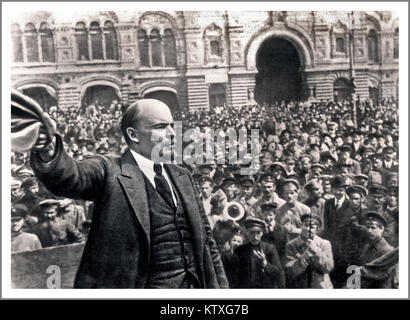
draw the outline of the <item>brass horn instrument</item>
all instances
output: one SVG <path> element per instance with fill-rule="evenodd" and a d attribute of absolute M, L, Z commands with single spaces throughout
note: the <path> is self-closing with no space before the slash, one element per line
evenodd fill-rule
<path fill-rule="evenodd" d="M 243 205 L 239 202 L 235 201 L 231 201 L 224 206 L 223 213 L 223 217 L 227 220 L 238 221 L 243 218 L 245 214 L 245 210 Z"/>

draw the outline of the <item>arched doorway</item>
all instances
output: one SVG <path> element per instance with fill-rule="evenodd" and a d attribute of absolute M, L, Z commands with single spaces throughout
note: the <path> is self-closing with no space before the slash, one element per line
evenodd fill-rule
<path fill-rule="evenodd" d="M 220 84 L 211 84 L 209 88 L 209 106 L 210 108 L 214 108 L 218 106 L 225 106 L 227 105 L 226 100 L 226 93 L 224 85 Z"/>
<path fill-rule="evenodd" d="M 349 80 L 345 78 L 339 78 L 335 80 L 334 85 L 334 101 L 337 102 L 342 102 L 346 100 L 350 100 L 351 96 L 351 85 Z"/>
<path fill-rule="evenodd" d="M 179 108 L 179 102 L 177 96 L 174 92 L 170 91 L 162 90 L 158 90 L 156 91 L 152 91 L 147 93 L 143 95 L 143 98 L 150 99 L 156 99 L 161 101 L 167 105 L 170 109 L 173 115 L 175 119 L 179 114 L 180 109 Z"/>
<path fill-rule="evenodd" d="M 114 87 L 103 85 L 95 85 L 87 87 L 81 101 L 81 105 L 84 111 L 87 106 L 93 105 L 97 105 L 101 107 L 106 110 L 107 110 L 113 101 L 115 100 L 119 103 L 120 99 Z"/>
<path fill-rule="evenodd" d="M 44 87 L 28 87 L 30 88 L 25 88 L 21 90 L 23 94 L 24 94 L 30 97 L 36 101 L 43 109 L 43 110 L 48 111 L 51 106 L 57 106 L 57 99 L 54 91 L 49 90 Z"/>
<path fill-rule="evenodd" d="M 369 87 L 369 99 L 372 100 L 373 104 L 374 105 L 378 105 L 379 101 L 379 88 L 377 87 Z"/>
<path fill-rule="evenodd" d="M 263 42 L 257 54 L 256 66 L 258 70 L 256 77 L 255 100 L 259 103 L 269 103 L 294 100 L 299 101 L 306 99 L 306 94 L 302 82 L 301 63 L 299 54 L 296 48 L 292 42 L 283 38 L 277 37 L 271 37 Z"/>

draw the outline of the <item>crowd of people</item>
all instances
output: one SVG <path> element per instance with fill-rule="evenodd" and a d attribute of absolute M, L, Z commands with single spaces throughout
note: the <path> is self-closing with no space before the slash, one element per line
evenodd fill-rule
<path fill-rule="evenodd" d="M 355 109 L 350 103 L 318 102 L 259 104 L 237 107 L 219 107 L 205 111 L 180 112 L 174 119 L 182 121 L 184 132 L 190 128 L 192 141 L 205 141 L 212 129 L 224 131 L 225 149 L 212 150 L 213 161 L 209 161 L 209 154 L 190 155 L 196 159 L 182 164 L 193 174 L 204 210 L 219 248 L 227 277 L 231 288 L 345 288 L 351 285 L 349 267 L 356 266 L 360 272 L 361 288 L 398 288 L 397 252 L 399 223 L 398 198 L 398 102 L 393 99 L 385 99 L 376 104 L 369 100 L 355 102 Z M 29 154 L 13 153 L 12 158 L 12 248 L 14 252 L 85 241 L 91 223 L 93 203 L 55 197 L 34 176 L 29 164 Z M 78 160 L 94 155 L 121 154 L 126 147 L 118 124 L 124 107 L 114 101 L 107 109 L 91 106 L 82 111 L 75 108 L 49 110 L 51 118 L 55 120 L 69 154 Z M 251 129 L 259 129 L 259 138 L 257 144 L 258 158 L 248 162 L 241 158 L 230 162 L 227 155 L 233 150 L 251 151 Z M 249 133 L 247 146 L 229 138 L 229 130 L 236 132 L 244 129 Z M 241 169 L 253 167 L 255 175 L 244 175 Z M 224 156 L 225 162 L 217 161 Z"/>

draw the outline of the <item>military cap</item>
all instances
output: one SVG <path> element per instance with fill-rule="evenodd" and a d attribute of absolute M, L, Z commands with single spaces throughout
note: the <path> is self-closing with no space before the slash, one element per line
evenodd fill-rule
<path fill-rule="evenodd" d="M 356 174 L 355 176 L 354 174 L 354 179 L 358 180 L 361 179 L 368 181 L 369 177 L 367 175 L 363 174 Z"/>
<path fill-rule="evenodd" d="M 52 205 L 58 206 L 60 205 L 60 201 L 56 199 L 46 199 L 39 202 L 39 206 L 41 207 L 45 207 L 54 206 Z"/>
<path fill-rule="evenodd" d="M 285 158 L 285 163 L 295 163 L 295 159 L 292 157 L 289 156 Z"/>
<path fill-rule="evenodd" d="M 326 161 L 324 160 L 329 159 L 333 161 L 331 162 L 335 162 L 336 160 L 334 156 L 328 151 L 325 151 L 320 153 L 320 160 L 322 161 Z"/>
<path fill-rule="evenodd" d="M 348 144 L 343 144 L 340 148 L 339 146 L 339 150 L 342 152 L 346 152 L 344 151 L 350 152 L 352 151 L 352 147 Z"/>
<path fill-rule="evenodd" d="M 373 185 L 369 186 L 369 193 L 373 195 L 385 195 L 387 194 L 387 190 L 383 185 L 377 184 L 371 184 Z"/>
<path fill-rule="evenodd" d="M 361 152 L 369 152 L 374 153 L 375 151 L 373 147 L 369 145 L 367 145 L 363 147 L 363 151 Z"/>
<path fill-rule="evenodd" d="M 385 227 L 387 224 L 386 220 L 379 214 L 375 211 L 369 211 L 365 216 L 366 221 L 368 222 L 372 222 L 374 221 L 379 223 L 383 226 Z"/>
<path fill-rule="evenodd" d="M 273 202 L 264 202 L 266 203 L 262 203 L 260 206 L 261 211 L 267 211 L 276 210 L 278 206 L 277 203 Z"/>
<path fill-rule="evenodd" d="M 338 188 L 345 187 L 348 185 L 346 179 L 343 177 L 339 175 L 333 178 L 331 182 L 331 186 L 334 188 Z"/>
<path fill-rule="evenodd" d="M 330 137 L 328 138 L 332 139 L 331 135 L 327 132 L 323 132 L 322 135 L 322 139 L 326 138 L 324 137 Z"/>
<path fill-rule="evenodd" d="M 28 214 L 28 210 L 26 206 L 22 204 L 13 204 L 11 208 L 11 218 L 23 218 Z"/>
<path fill-rule="evenodd" d="M 285 185 L 290 184 L 292 184 L 296 186 L 297 190 L 301 189 L 300 188 L 298 181 L 294 179 L 290 178 L 283 180 L 281 184 L 282 185 L 282 189 Z"/>
<path fill-rule="evenodd" d="M 223 186 L 226 187 L 230 185 L 238 183 L 237 182 L 237 180 L 231 175 L 229 175 L 225 177 L 222 183 Z"/>
<path fill-rule="evenodd" d="M 12 189 L 21 187 L 22 183 L 21 181 L 16 179 L 12 179 L 11 183 L 11 187 Z"/>
<path fill-rule="evenodd" d="M 347 186 L 346 192 L 349 196 L 350 195 L 354 193 L 359 193 L 362 197 L 366 197 L 367 195 L 367 189 L 364 187 L 360 185 L 353 185 L 348 187 Z"/>
<path fill-rule="evenodd" d="M 322 220 L 318 215 L 309 213 L 306 213 L 301 216 L 301 222 L 305 221 L 306 220 L 310 220 L 310 223 L 318 225 L 319 227 L 322 226 Z"/>
<path fill-rule="evenodd" d="M 387 146 L 383 148 L 383 153 L 394 152 L 395 152 L 395 151 L 394 147 L 390 146 Z"/>
<path fill-rule="evenodd" d="M 271 165 L 271 169 L 274 170 L 278 168 L 279 168 L 284 172 L 286 172 L 286 169 L 283 163 L 278 161 L 276 161 Z"/>
<path fill-rule="evenodd" d="M 273 173 L 265 172 L 267 173 L 263 173 L 260 178 L 260 181 L 271 182 L 275 182 L 275 179 L 273 175 L 271 174 Z"/>
<path fill-rule="evenodd" d="M 253 177 L 251 176 L 246 176 L 242 178 L 241 177 L 240 182 L 241 186 L 253 186 L 255 182 Z"/>
<path fill-rule="evenodd" d="M 208 177 L 210 176 L 205 175 L 201 175 L 200 177 L 199 175 L 198 182 L 199 184 L 206 183 L 204 182 L 208 182 L 212 184 L 213 184 L 213 182 L 212 178 Z"/>
<path fill-rule="evenodd" d="M 249 230 L 254 229 L 256 229 L 266 232 L 266 225 L 265 221 L 262 220 L 255 217 L 247 217 L 244 223 L 245 228 Z"/>

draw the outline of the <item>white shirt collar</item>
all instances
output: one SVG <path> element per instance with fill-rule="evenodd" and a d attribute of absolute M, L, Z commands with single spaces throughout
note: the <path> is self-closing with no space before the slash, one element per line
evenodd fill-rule
<path fill-rule="evenodd" d="M 131 152 L 138 165 L 141 169 L 144 168 L 149 168 L 153 170 L 153 167 L 154 163 L 152 160 L 145 157 L 141 155 L 134 151 L 135 150 L 130 149 Z"/>

